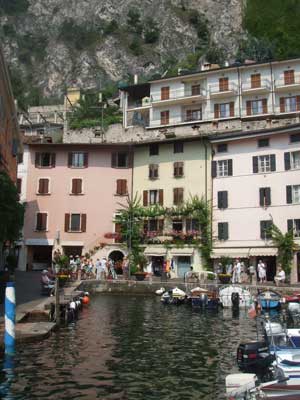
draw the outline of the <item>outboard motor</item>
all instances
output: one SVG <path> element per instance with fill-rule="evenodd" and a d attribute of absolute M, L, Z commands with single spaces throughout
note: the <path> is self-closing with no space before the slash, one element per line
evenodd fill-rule
<path fill-rule="evenodd" d="M 208 298 L 207 294 L 203 294 L 203 292 L 200 296 L 200 300 L 202 308 L 206 308 L 208 303 Z"/>
<path fill-rule="evenodd" d="M 237 363 L 240 370 L 244 372 L 257 374 L 259 376 L 265 375 L 272 363 L 276 359 L 274 355 L 270 354 L 268 346 L 265 341 L 258 341 L 256 342 L 252 342 L 242 343 L 238 346 L 237 353 Z"/>
<path fill-rule="evenodd" d="M 239 309 L 240 300 L 239 293 L 237 292 L 233 292 L 231 295 L 232 308 L 236 310 Z"/>

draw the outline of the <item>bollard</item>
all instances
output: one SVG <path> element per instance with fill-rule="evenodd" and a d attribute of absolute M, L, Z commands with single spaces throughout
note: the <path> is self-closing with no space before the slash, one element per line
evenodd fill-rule
<path fill-rule="evenodd" d="M 16 310 L 15 291 L 15 287 L 14 282 L 7 282 L 5 296 L 5 332 L 4 339 L 5 349 L 5 353 L 14 353 L 15 347 L 15 322 Z"/>

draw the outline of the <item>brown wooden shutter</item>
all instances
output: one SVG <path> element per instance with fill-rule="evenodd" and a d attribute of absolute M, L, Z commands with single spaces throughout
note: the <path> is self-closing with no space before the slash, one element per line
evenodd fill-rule
<path fill-rule="evenodd" d="M 72 179 L 72 186 L 71 193 L 73 194 L 77 194 L 77 179 Z"/>
<path fill-rule="evenodd" d="M 37 213 L 36 218 L 36 230 L 41 230 L 41 213 Z"/>
<path fill-rule="evenodd" d="M 219 104 L 214 104 L 214 118 L 217 118 L 215 119 L 219 118 L 220 115 L 219 110 Z"/>
<path fill-rule="evenodd" d="M 230 102 L 230 117 L 233 117 L 234 115 L 234 102 Z"/>
<path fill-rule="evenodd" d="M 229 89 L 229 82 L 228 77 L 224 78 L 219 78 L 219 90 L 220 92 L 224 91 L 228 91 Z"/>
<path fill-rule="evenodd" d="M 72 165 L 72 153 L 70 153 L 72 152 L 68 153 L 68 167 L 71 167 Z"/>
<path fill-rule="evenodd" d="M 36 154 L 35 152 L 35 167 L 37 168 L 41 166 L 41 153 L 37 152 Z"/>
<path fill-rule="evenodd" d="M 42 230 L 47 230 L 47 215 L 46 213 L 42 213 L 41 216 L 42 216 L 41 220 L 42 226 Z"/>
<path fill-rule="evenodd" d="M 173 171 L 174 177 L 177 177 L 178 175 L 178 164 L 176 161 L 173 165 Z"/>
<path fill-rule="evenodd" d="M 163 197 L 163 189 L 160 189 L 159 192 L 159 205 L 163 205 L 164 200 Z"/>
<path fill-rule="evenodd" d="M 280 112 L 285 112 L 285 99 L 286 98 L 282 97 L 280 99 Z"/>
<path fill-rule="evenodd" d="M 173 190 L 173 204 L 176 205 L 178 204 L 178 190 L 179 189 L 175 188 Z"/>
<path fill-rule="evenodd" d="M 87 216 L 86 214 L 81 214 L 81 232 L 86 232 L 86 228 Z"/>
<path fill-rule="evenodd" d="M 88 153 L 84 153 L 84 167 L 87 168 L 88 166 Z"/>
<path fill-rule="evenodd" d="M 251 115 L 252 113 L 251 101 L 249 100 L 247 101 L 246 102 L 246 112 L 247 116 Z"/>
<path fill-rule="evenodd" d="M 182 204 L 184 199 L 183 198 L 184 190 L 183 188 L 179 188 L 178 191 L 178 204 Z"/>
<path fill-rule="evenodd" d="M 169 110 L 165 110 L 167 111 L 161 111 L 161 125 L 165 125 L 169 124 Z"/>
<path fill-rule="evenodd" d="M 267 99 L 262 99 L 262 105 L 263 113 L 266 114 L 267 114 L 268 110 L 267 103 Z"/>
<path fill-rule="evenodd" d="M 117 180 L 117 185 L 116 194 L 121 195 L 122 193 L 122 180 L 120 179 Z"/>
<path fill-rule="evenodd" d="M 65 232 L 69 232 L 70 218 L 70 214 L 65 214 Z"/>
<path fill-rule="evenodd" d="M 161 100 L 167 100 L 169 99 L 170 89 L 169 87 L 162 87 L 161 90 Z"/>
<path fill-rule="evenodd" d="M 143 206 L 148 206 L 148 192 L 149 191 L 145 190 L 143 192 Z"/>
<path fill-rule="evenodd" d="M 286 200 L 287 204 L 292 204 L 292 187 L 293 186 L 289 185 L 287 186 L 286 187 Z"/>
<path fill-rule="evenodd" d="M 261 87 L 261 74 L 255 74 L 251 75 L 251 88 L 257 88 Z"/>
<path fill-rule="evenodd" d="M 43 194 L 44 192 L 44 190 L 43 179 L 39 179 L 38 192 L 39 194 Z"/>
<path fill-rule="evenodd" d="M 295 81 L 294 76 L 294 70 L 286 70 L 288 71 L 284 71 L 284 84 L 286 85 L 290 84 L 294 84 Z"/>
<path fill-rule="evenodd" d="M 183 168 L 184 164 L 183 162 L 179 162 L 178 165 L 178 176 L 181 177 L 184 175 Z"/>
<path fill-rule="evenodd" d="M 49 179 L 43 179 L 43 192 L 44 194 L 48 194 L 49 192 Z"/>
<path fill-rule="evenodd" d="M 299 111 L 300 111 L 300 96 L 296 96 L 296 110 Z"/>
<path fill-rule="evenodd" d="M 284 160 L 285 170 L 290 170 L 291 168 L 291 161 L 290 152 L 285 152 L 284 155 Z"/>

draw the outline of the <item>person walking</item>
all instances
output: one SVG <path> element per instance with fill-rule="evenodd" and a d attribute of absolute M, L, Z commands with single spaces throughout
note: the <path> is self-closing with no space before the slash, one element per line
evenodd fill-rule
<path fill-rule="evenodd" d="M 241 277 L 242 269 L 242 265 L 239 258 L 238 260 L 237 258 L 236 263 L 236 281 L 237 283 L 241 283 Z"/>
<path fill-rule="evenodd" d="M 252 284 L 256 285 L 257 281 L 256 276 L 256 272 L 255 267 L 251 264 L 249 267 L 249 274 L 250 280 L 250 284 Z"/>
<path fill-rule="evenodd" d="M 96 280 L 100 280 L 101 276 L 101 264 L 99 258 L 96 261 L 95 265 L 96 271 Z"/>
<path fill-rule="evenodd" d="M 258 267 L 257 265 L 258 274 L 260 282 L 261 283 L 265 283 L 266 281 L 266 271 L 265 264 L 261 261 L 263 260 L 259 260 Z"/>
<path fill-rule="evenodd" d="M 105 280 L 107 276 L 107 262 L 105 257 L 104 256 L 100 262 L 100 278 L 101 280 Z"/>

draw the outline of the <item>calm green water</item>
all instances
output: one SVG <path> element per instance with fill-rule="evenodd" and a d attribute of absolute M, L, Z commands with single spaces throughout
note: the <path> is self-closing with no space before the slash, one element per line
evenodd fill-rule
<path fill-rule="evenodd" d="M 159 400 L 209 400 L 224 399 L 224 378 L 226 374 L 236 371 L 235 362 L 235 354 L 238 343 L 242 340 L 255 338 L 255 322 L 247 318 L 247 313 L 241 311 L 238 317 L 233 316 L 231 310 L 222 310 L 218 313 L 206 313 L 196 312 L 187 306 L 165 306 L 160 303 L 159 298 L 145 297 L 99 296 L 92 298 L 91 304 L 81 313 L 80 320 L 59 331 L 41 343 L 29 344 L 18 348 L 14 363 L 13 374 L 4 391 L 7 399 L 46 399 Z M 0 380 L 7 383 L 8 374 L 2 371 Z"/>

